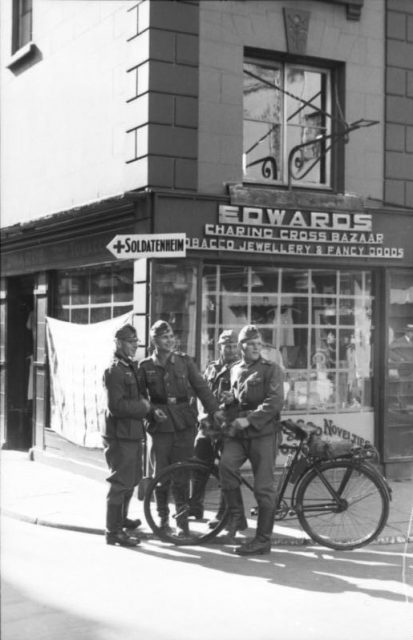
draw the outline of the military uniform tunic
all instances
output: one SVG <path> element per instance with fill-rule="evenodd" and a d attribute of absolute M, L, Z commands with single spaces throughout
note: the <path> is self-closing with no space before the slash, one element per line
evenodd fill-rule
<path fill-rule="evenodd" d="M 206 412 L 211 414 L 218 410 L 218 403 L 192 359 L 186 354 L 173 352 L 164 364 L 160 362 L 155 353 L 140 362 L 139 367 L 149 399 L 154 410 L 161 409 L 166 415 L 166 421 L 157 421 L 153 411 L 147 418 L 148 431 L 152 438 L 151 457 L 152 471 L 157 472 L 164 467 L 174 462 L 183 460 L 193 455 L 195 434 L 198 417 L 196 398 L 200 400 Z"/>
<path fill-rule="evenodd" d="M 254 493 L 259 507 L 273 510 L 275 502 L 275 492 L 273 478 L 273 470 L 277 447 L 277 432 L 279 428 L 279 420 L 284 398 L 284 391 L 283 387 L 284 375 L 282 370 L 279 366 L 260 357 L 257 361 L 248 364 L 243 360 L 236 362 L 231 369 L 231 388 L 235 399 L 233 404 L 227 410 L 230 422 L 237 417 L 248 419 L 250 426 L 236 432 L 232 435 L 225 438 L 220 464 L 220 473 L 223 490 L 231 490 L 240 487 L 237 475 L 243 463 L 249 458 L 254 476 Z"/>
<path fill-rule="evenodd" d="M 121 504 L 131 496 L 134 488 L 138 483 L 142 475 L 142 442 L 145 436 L 142 419 L 147 415 L 148 406 L 141 392 L 139 379 L 140 375 L 137 369 L 137 363 L 116 354 L 109 368 L 104 373 L 103 381 L 106 392 L 106 404 L 105 423 L 103 435 L 105 457 L 111 473 L 107 479 L 109 483 L 108 502 L 115 504 Z"/>

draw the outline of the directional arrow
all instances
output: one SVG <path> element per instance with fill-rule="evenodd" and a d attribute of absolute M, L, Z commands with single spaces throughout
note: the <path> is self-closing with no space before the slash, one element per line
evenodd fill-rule
<path fill-rule="evenodd" d="M 172 233 L 170 234 L 142 234 L 116 235 L 106 247 L 117 259 L 128 259 L 155 258 L 186 257 L 186 233 Z"/>

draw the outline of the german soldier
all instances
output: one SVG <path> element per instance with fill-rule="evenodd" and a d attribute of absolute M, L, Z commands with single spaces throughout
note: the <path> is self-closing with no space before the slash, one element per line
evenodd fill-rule
<path fill-rule="evenodd" d="M 206 412 L 210 415 L 222 420 L 223 416 L 219 409 L 218 403 L 193 361 L 188 355 L 174 351 L 175 337 L 171 326 L 165 321 L 160 320 L 154 323 L 150 330 L 150 337 L 154 347 L 154 353 L 140 362 L 139 367 L 153 409 L 148 417 L 148 432 L 151 438 L 150 460 L 154 474 L 172 463 L 185 460 L 193 455 L 195 434 L 198 417 L 196 397 L 200 400 Z M 159 487 L 156 491 L 157 506 L 161 528 L 169 529 L 168 493 L 170 487 Z M 177 509 L 183 500 L 184 489 L 176 486 L 172 488 Z M 177 519 L 178 535 L 185 535 L 187 531 L 186 517 Z"/>
<path fill-rule="evenodd" d="M 138 345 L 138 338 L 135 328 L 128 323 L 115 332 L 116 348 L 112 364 L 104 373 L 104 382 L 107 398 L 107 405 L 103 437 L 105 458 L 111 473 L 108 478 L 109 486 L 107 497 L 106 524 L 106 543 L 112 545 L 135 546 L 141 542 L 137 536 L 128 536 L 124 529 L 134 529 L 141 524 L 139 520 L 130 520 L 127 516 L 129 504 L 135 487 L 142 477 L 142 443 L 145 437 L 142 419 L 146 416 L 150 408 L 149 402 L 141 394 L 139 387 L 139 376 L 136 363 L 133 359 Z"/>
<path fill-rule="evenodd" d="M 232 330 L 223 330 L 218 339 L 219 351 L 219 358 L 209 363 L 204 373 L 204 377 L 213 393 L 217 399 L 220 406 L 225 407 L 227 399 L 232 399 L 230 373 L 231 367 L 239 357 L 237 338 L 237 333 Z M 215 431 L 210 435 L 201 420 L 199 431 L 195 441 L 195 456 L 209 464 L 213 462 L 214 456 L 214 450 L 213 439 L 217 441 L 219 447 L 222 448 L 222 440 Z M 195 486 L 194 497 L 191 507 L 191 514 L 199 518 L 203 518 L 203 500 L 205 488 L 205 481 L 200 480 L 199 486 Z M 216 517 L 209 522 L 210 529 L 214 527 L 221 518 L 225 509 L 225 502 L 223 496 Z M 245 516 L 237 523 L 238 530 L 244 530 L 248 526 Z M 230 525 L 228 532 L 230 541 L 235 537 L 236 531 Z M 242 497 L 240 492 L 239 501 L 242 505 Z M 235 525 L 235 519 L 230 522 Z"/>
<path fill-rule="evenodd" d="M 243 463 L 249 458 L 254 476 L 254 493 L 258 506 L 258 518 L 255 538 L 237 548 L 236 552 L 241 555 L 261 554 L 270 552 L 275 505 L 275 491 L 273 481 L 273 467 L 276 454 L 277 435 L 280 414 L 283 404 L 283 371 L 279 366 L 261 357 L 262 343 L 261 335 L 255 325 L 247 325 L 241 329 L 238 338 L 242 358 L 231 369 L 231 388 L 233 395 L 232 409 L 237 408 L 237 417 L 231 421 L 229 432 L 225 440 L 220 465 L 220 474 L 224 495 L 230 510 L 231 518 L 238 522 L 242 517 L 242 508 L 239 502 L 239 471 Z"/>

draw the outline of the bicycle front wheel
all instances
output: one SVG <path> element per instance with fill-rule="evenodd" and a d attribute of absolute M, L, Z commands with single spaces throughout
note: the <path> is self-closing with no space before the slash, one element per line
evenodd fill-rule
<path fill-rule="evenodd" d="M 224 527 L 228 517 L 228 509 L 221 501 L 221 490 L 217 468 L 207 466 L 194 460 L 172 464 L 164 469 L 149 483 L 144 500 L 144 513 L 149 526 L 157 537 L 164 541 L 178 545 L 191 545 L 204 543 L 216 537 Z M 210 523 L 215 519 L 215 524 Z"/>
<path fill-rule="evenodd" d="M 304 476 L 297 490 L 296 510 L 301 525 L 306 532 L 315 542 L 336 550 L 357 548 L 367 545 L 377 537 L 387 522 L 389 511 L 389 495 L 383 480 L 375 469 L 349 460 L 339 460 L 318 464 L 310 469 Z"/>

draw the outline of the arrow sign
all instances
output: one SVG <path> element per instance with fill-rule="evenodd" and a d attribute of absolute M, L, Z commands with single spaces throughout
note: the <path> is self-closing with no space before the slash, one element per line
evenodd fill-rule
<path fill-rule="evenodd" d="M 144 235 L 140 234 L 122 235 L 116 235 L 106 247 L 117 259 L 130 259 L 153 258 L 161 257 L 165 258 L 174 257 L 186 257 L 186 233 L 172 233 L 170 234 L 150 234 Z"/>

